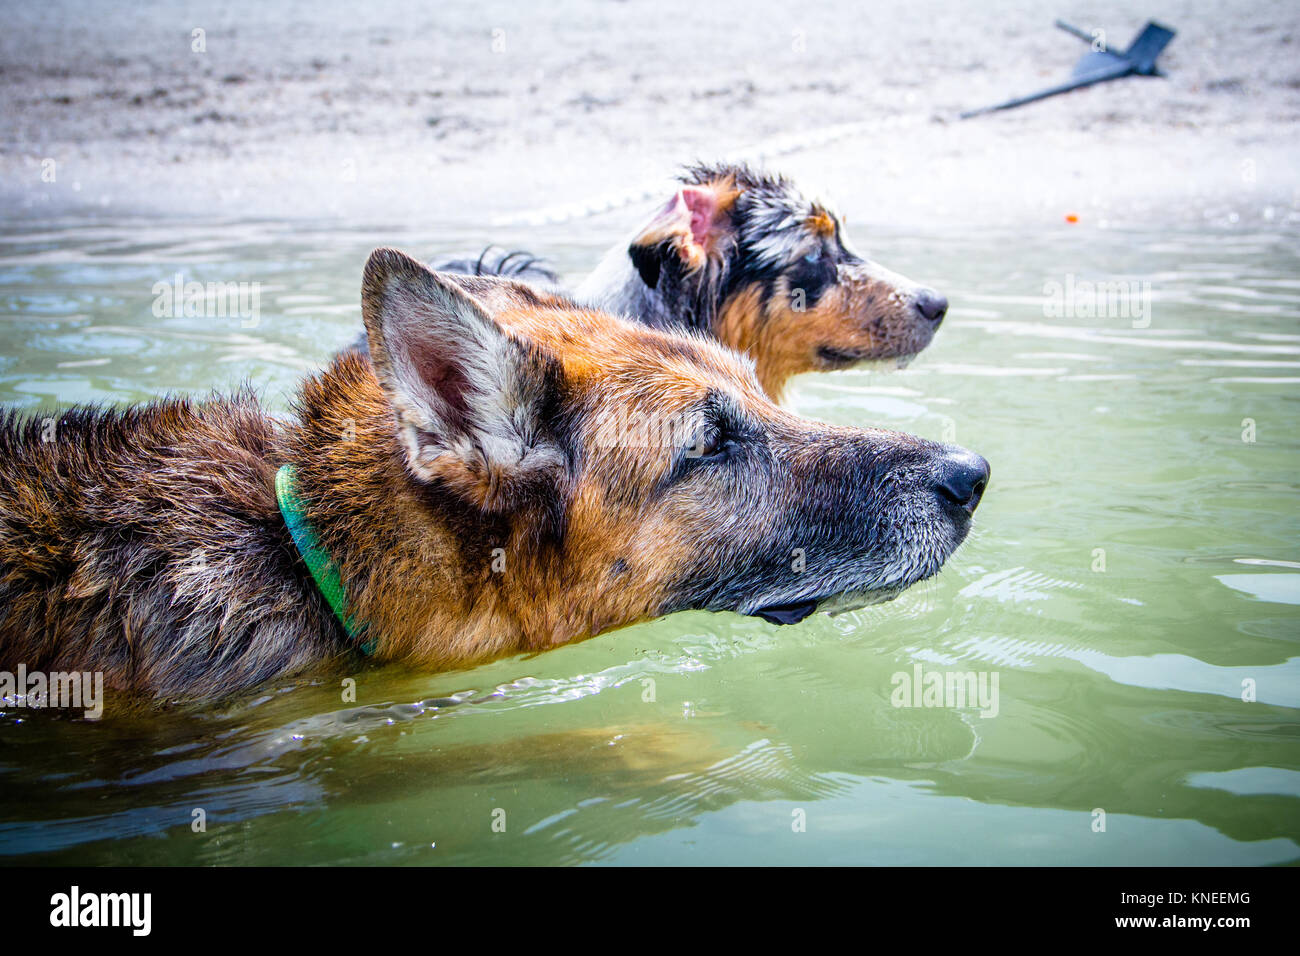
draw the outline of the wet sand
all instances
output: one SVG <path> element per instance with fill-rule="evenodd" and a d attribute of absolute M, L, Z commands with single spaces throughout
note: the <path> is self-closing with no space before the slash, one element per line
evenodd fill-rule
<path fill-rule="evenodd" d="M 1012 0 L 980 7 L 955 0 L 870 4 L 568 2 L 554 6 L 496 2 L 446 5 L 412 2 L 284 4 L 137 3 L 120 10 L 104 4 L 51 0 L 37 5 L 5 4 L 0 39 L 0 207 L 8 219 L 98 214 L 232 218 L 339 217 L 370 224 L 481 223 L 485 232 L 548 219 L 582 223 L 584 210 L 656 187 L 684 161 L 729 156 L 768 161 L 828 196 L 854 220 L 897 224 L 1058 223 L 1069 213 L 1085 224 L 1274 221 L 1299 218 L 1300 7 L 1290 2 L 1152 2 L 1136 15 L 1130 3 L 1100 2 L 1078 5 Z M 957 112 L 1064 80 L 1086 45 L 1051 26 L 1058 15 L 1088 30 L 1104 26 L 1110 44 L 1124 47 L 1149 16 L 1179 30 L 1160 62 L 1167 79 L 1128 78 L 1000 114 L 959 122 Z"/>

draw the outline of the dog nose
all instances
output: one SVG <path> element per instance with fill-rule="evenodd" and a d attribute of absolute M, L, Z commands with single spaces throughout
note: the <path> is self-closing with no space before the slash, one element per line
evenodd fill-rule
<path fill-rule="evenodd" d="M 948 301 L 945 296 L 930 288 L 923 288 L 916 293 L 915 300 L 915 306 L 924 318 L 937 324 L 941 322 L 945 315 L 948 308 Z"/>
<path fill-rule="evenodd" d="M 936 487 L 938 494 L 969 513 L 973 513 L 980 501 L 990 476 L 990 466 L 986 459 L 979 455 L 962 449 L 956 449 L 949 452 L 941 462 Z"/>

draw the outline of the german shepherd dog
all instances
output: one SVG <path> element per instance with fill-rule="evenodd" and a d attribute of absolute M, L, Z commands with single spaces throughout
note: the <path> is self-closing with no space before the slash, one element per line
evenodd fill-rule
<path fill-rule="evenodd" d="M 730 611 L 791 623 L 813 612 L 885 600 L 936 572 L 963 540 L 988 478 L 988 464 L 973 453 L 890 432 L 823 425 L 799 419 L 770 402 L 747 360 L 708 337 L 665 332 L 584 308 L 516 281 L 437 274 L 398 251 L 380 248 L 365 265 L 362 300 L 372 362 L 349 349 L 300 387 L 292 420 L 270 416 L 248 392 L 198 402 L 172 398 L 115 411 L 80 406 L 46 422 L 9 413 L 0 423 L 0 668 L 102 672 L 107 687 L 159 699 L 212 699 L 331 661 L 353 667 L 366 657 L 436 669 L 549 648 L 683 609 Z M 660 431 L 670 440 L 625 440 L 609 421 L 668 417 L 690 427 Z"/>
<path fill-rule="evenodd" d="M 574 299 L 591 307 L 627 315 L 655 328 L 682 328 L 705 333 L 754 358 L 759 382 L 774 400 L 779 400 L 790 377 L 806 372 L 847 368 L 870 361 L 897 360 L 901 365 L 928 345 L 949 308 L 945 297 L 858 255 L 850 246 L 841 219 L 824 204 L 806 198 L 789 179 L 740 164 L 696 165 L 686 169 L 682 186 L 654 216 L 608 253 L 593 273 L 575 290 Z M 441 271 L 508 275 L 557 291 L 560 279 L 533 257 L 520 253 L 490 255 L 488 249 L 477 259 L 446 260 L 435 267 Z"/>

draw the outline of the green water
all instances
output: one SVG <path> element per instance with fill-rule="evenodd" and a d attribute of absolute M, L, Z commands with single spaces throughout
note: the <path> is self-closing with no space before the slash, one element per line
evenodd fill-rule
<path fill-rule="evenodd" d="M 934 345 L 905 372 L 850 372 L 800 379 L 789 400 L 800 413 L 840 423 L 875 424 L 959 442 L 989 458 L 994 474 L 971 537 L 939 576 L 885 605 L 782 629 L 736 615 L 683 614 L 547 653 L 439 675 L 380 668 L 359 675 L 357 704 L 343 703 L 339 687 L 303 681 L 195 713 L 89 723 L 11 708 L 0 719 L 0 860 L 44 863 L 477 863 L 1268 864 L 1300 861 L 1300 322 L 1300 245 L 1296 231 L 1129 232 L 1064 226 L 1034 234 L 856 236 L 883 263 L 947 291 L 954 306 Z M 298 378 L 356 332 L 360 267 L 371 246 L 390 243 L 427 256 L 476 246 L 483 235 L 318 225 L 122 223 L 8 228 L 0 240 L 0 400 L 32 409 L 76 401 L 125 401 L 252 382 L 279 408 Z M 187 280 L 260 282 L 260 321 L 153 316 L 154 285 L 180 270 Z M 1149 281 L 1149 328 L 1123 314 L 1045 316 L 1045 282 Z M 922 670 L 997 676 L 997 716 L 966 707 L 893 707 L 894 678 Z M 500 237 L 548 254 L 566 272 L 581 274 L 623 223 Z M 194 809 L 206 812 L 206 832 L 193 831 Z"/>

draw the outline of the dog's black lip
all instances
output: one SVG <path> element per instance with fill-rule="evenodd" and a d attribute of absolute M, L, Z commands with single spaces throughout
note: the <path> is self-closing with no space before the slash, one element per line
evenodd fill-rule
<path fill-rule="evenodd" d="M 778 625 L 797 624 L 815 612 L 820 602 L 816 599 L 805 600 L 767 606 L 752 612 L 750 616 L 757 616 L 770 623 Z"/>
<path fill-rule="evenodd" d="M 829 367 L 836 368 L 847 367 L 863 360 L 868 356 L 861 350 L 849 350 L 841 349 L 830 346 L 819 346 L 818 351 L 818 356 L 822 363 Z"/>

